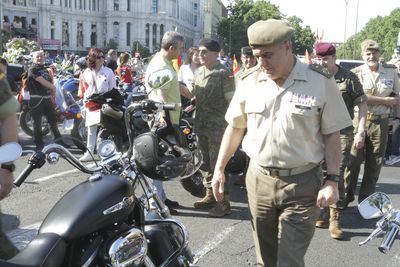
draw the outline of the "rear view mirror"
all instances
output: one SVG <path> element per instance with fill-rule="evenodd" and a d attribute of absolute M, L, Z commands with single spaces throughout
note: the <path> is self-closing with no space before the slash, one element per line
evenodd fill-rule
<path fill-rule="evenodd" d="M 146 80 L 147 86 L 152 90 L 159 90 L 164 89 L 168 87 L 172 81 L 173 77 L 173 73 L 171 70 L 167 69 L 162 69 L 154 72 L 149 75 Z"/>
<path fill-rule="evenodd" d="M 380 192 L 376 192 L 365 199 L 358 205 L 358 208 L 360 213 L 363 218 L 368 219 L 377 218 L 382 216 L 392 209 L 391 201 L 388 195 L 384 193 Z"/>
<path fill-rule="evenodd" d="M 22 153 L 22 149 L 20 145 L 18 143 L 14 142 L 10 142 L 0 146 L 0 164 L 13 161 L 18 159 L 21 155 Z"/>

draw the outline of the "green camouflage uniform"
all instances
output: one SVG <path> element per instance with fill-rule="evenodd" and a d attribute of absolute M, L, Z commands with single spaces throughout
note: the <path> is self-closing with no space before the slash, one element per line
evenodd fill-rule
<path fill-rule="evenodd" d="M 0 74 L 0 122 L 7 117 L 19 110 L 19 105 L 15 97 L 11 93 L 9 85 L 4 76 L 4 74 Z M 17 254 L 18 250 L 14 246 L 2 230 L 1 218 L 0 219 L 0 259 L 8 259 L 12 257 Z M 1 217 L 1 211 L 0 216 Z M 1 144 L 1 139 L 0 142 Z"/>
<path fill-rule="evenodd" d="M 334 76 L 335 79 L 348 111 L 351 119 L 354 119 L 354 107 L 368 99 L 364 92 L 361 84 L 359 80 L 356 75 L 352 72 L 339 66 L 338 72 Z M 354 138 L 353 125 L 348 127 L 340 131 L 341 146 L 342 160 L 340 166 L 340 181 L 338 185 L 339 189 L 339 201 L 331 207 L 343 207 L 345 202 L 344 177 L 343 179 L 345 167 L 348 165 L 350 153 Z"/>
<path fill-rule="evenodd" d="M 209 70 L 204 66 L 200 67 L 196 72 L 193 83 L 194 93 L 196 97 L 196 111 L 194 127 L 194 132 L 197 134 L 201 151 L 203 155 L 203 162 L 201 169 L 204 179 L 204 183 L 207 188 L 211 187 L 212 174 L 215 167 L 216 162 L 223 134 L 227 125 L 224 117 L 229 104 L 235 89 L 233 76 L 231 71 L 218 62 L 213 69 Z"/>

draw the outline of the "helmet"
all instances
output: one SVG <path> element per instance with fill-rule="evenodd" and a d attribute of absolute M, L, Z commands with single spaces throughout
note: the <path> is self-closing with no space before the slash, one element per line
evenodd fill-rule
<path fill-rule="evenodd" d="M 226 166 L 225 171 L 232 174 L 238 174 L 246 171 L 248 160 L 248 158 L 246 154 L 243 150 L 239 149 L 237 149 L 237 150 L 234 154 L 229 161 Z"/>
<path fill-rule="evenodd" d="M 135 162 L 139 170 L 145 175 L 153 179 L 165 181 L 171 179 L 180 177 L 185 174 L 191 159 L 181 156 L 174 152 L 174 151 L 169 144 L 161 139 L 153 132 L 146 132 L 135 137 L 133 145 Z"/>

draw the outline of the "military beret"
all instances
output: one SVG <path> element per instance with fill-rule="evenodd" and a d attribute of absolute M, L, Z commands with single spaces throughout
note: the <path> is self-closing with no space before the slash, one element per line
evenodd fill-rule
<path fill-rule="evenodd" d="M 368 50 L 377 50 L 378 52 L 382 52 L 382 49 L 377 42 L 373 40 L 367 39 L 368 40 L 364 40 L 361 44 L 361 51 L 364 52 Z"/>
<path fill-rule="evenodd" d="M 336 49 L 332 43 L 325 43 L 321 42 L 315 44 L 315 54 L 318 56 L 322 57 L 330 55 L 335 55 L 336 53 Z"/>
<path fill-rule="evenodd" d="M 243 47 L 241 49 L 241 54 L 244 55 L 253 56 L 253 52 L 251 47 L 247 46 Z"/>
<path fill-rule="evenodd" d="M 293 28 L 287 23 L 281 20 L 270 19 L 268 20 L 261 20 L 256 22 L 249 26 L 247 32 L 250 45 L 263 45 L 276 44 L 290 39 L 293 33 Z"/>
<path fill-rule="evenodd" d="M 198 46 L 202 46 L 206 47 L 208 51 L 219 52 L 221 49 L 220 44 L 216 40 L 209 38 L 204 38 L 202 39 L 201 39 Z"/>

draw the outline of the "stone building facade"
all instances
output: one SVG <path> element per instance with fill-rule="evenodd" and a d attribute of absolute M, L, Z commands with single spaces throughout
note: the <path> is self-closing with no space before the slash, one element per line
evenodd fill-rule
<path fill-rule="evenodd" d="M 160 39 L 166 31 L 176 30 L 185 36 L 187 47 L 197 44 L 201 37 L 216 37 L 216 31 L 219 18 L 226 15 L 226 9 L 220 0 L 75 0 L 2 0 L 0 4 L 1 28 L 12 33 L 16 36 L 21 36 L 37 40 L 45 50 L 62 50 L 80 52 L 86 52 L 91 47 L 105 47 L 112 41 L 118 44 L 118 51 L 134 51 L 133 43 L 137 41 L 152 52 L 159 49 Z"/>

